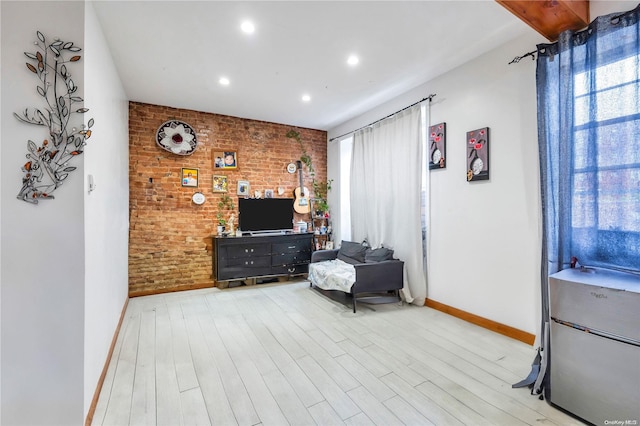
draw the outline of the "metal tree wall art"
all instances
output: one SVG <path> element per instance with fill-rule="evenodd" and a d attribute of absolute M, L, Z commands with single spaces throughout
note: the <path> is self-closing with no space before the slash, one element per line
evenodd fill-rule
<path fill-rule="evenodd" d="M 87 140 L 90 136 L 94 120 L 90 119 L 85 127 L 83 123 L 80 129 L 69 127 L 73 114 L 85 114 L 89 110 L 81 106 L 83 99 L 75 94 L 79 88 L 72 79 L 67 64 L 78 62 L 82 57 L 77 53 L 82 50 L 73 43 L 56 39 L 49 43 L 41 32 L 37 30 L 36 52 L 23 52 L 30 61 L 26 63 L 27 69 L 35 75 L 39 81 L 36 87 L 37 92 L 44 101 L 45 106 L 40 108 L 26 108 L 22 114 L 14 113 L 15 117 L 23 123 L 47 127 L 48 136 L 39 147 L 32 139 L 27 142 L 27 162 L 22 166 L 23 174 L 22 187 L 17 198 L 37 205 L 39 199 L 47 199 L 54 198 L 52 194 L 68 177 L 77 167 L 69 165 L 70 160 L 82 153 Z"/>

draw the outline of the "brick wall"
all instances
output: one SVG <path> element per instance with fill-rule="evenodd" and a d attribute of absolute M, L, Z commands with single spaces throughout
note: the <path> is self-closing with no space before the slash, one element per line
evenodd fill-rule
<path fill-rule="evenodd" d="M 326 148 L 327 134 L 322 131 L 174 108 L 131 102 L 129 109 L 130 236 L 129 241 L 129 292 L 131 296 L 213 286 L 212 267 L 212 236 L 216 231 L 217 204 L 222 194 L 212 192 L 212 175 L 224 175 L 228 177 L 230 196 L 235 199 L 237 195 L 237 180 L 246 180 L 250 182 L 251 191 L 273 189 L 276 197 L 278 187 L 285 188 L 282 197 L 293 197 L 293 191 L 298 185 L 298 173 L 290 174 L 286 171 L 286 165 L 300 159 L 301 147 L 296 141 L 285 136 L 290 129 L 298 131 L 313 162 L 317 179 L 325 181 L 327 156 Z M 156 145 L 155 138 L 157 128 L 167 120 L 182 120 L 197 131 L 198 147 L 192 155 L 183 156 L 170 153 Z M 238 168 L 234 170 L 213 169 L 213 151 L 237 151 Z M 181 186 L 181 168 L 199 168 L 198 188 Z M 201 205 L 194 204 L 190 198 L 196 192 L 203 192 L 207 201 Z M 311 188 L 310 176 L 304 173 L 305 186 Z"/>

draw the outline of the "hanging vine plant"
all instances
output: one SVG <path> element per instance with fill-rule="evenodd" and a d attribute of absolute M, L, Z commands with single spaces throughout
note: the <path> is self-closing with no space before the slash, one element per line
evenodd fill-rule
<path fill-rule="evenodd" d="M 72 116 L 76 114 L 84 115 L 89 110 L 81 106 L 83 99 L 76 95 L 78 87 L 71 77 L 67 64 L 78 62 L 82 57 L 77 53 L 83 50 L 72 42 L 67 42 L 57 39 L 49 43 L 41 32 L 37 30 L 36 52 L 23 52 L 30 61 L 26 63 L 27 69 L 37 77 L 39 81 L 36 87 L 38 95 L 44 100 L 45 106 L 40 108 L 26 108 L 22 114 L 14 113 L 15 117 L 22 122 L 46 127 L 48 135 L 39 146 L 30 139 L 27 143 L 27 161 L 22 167 L 23 174 L 22 187 L 17 198 L 37 205 L 39 199 L 48 199 L 55 198 L 52 194 L 68 177 L 77 168 L 68 164 L 75 157 L 82 154 L 86 141 L 90 136 L 94 120 L 90 119 L 85 127 L 83 123 L 80 130 L 73 126 L 69 129 Z"/>
<path fill-rule="evenodd" d="M 300 160 L 306 165 L 310 175 L 312 179 L 315 179 L 315 170 L 313 166 L 311 156 L 307 152 L 301 137 L 300 133 L 292 129 L 287 132 L 286 137 L 292 139 L 296 140 L 300 146 L 302 153 Z"/>

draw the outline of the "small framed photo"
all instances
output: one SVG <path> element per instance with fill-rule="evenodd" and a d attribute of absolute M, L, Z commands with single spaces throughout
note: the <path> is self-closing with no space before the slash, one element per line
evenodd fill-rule
<path fill-rule="evenodd" d="M 249 181 L 241 180 L 239 180 L 237 186 L 237 195 L 245 196 L 249 196 L 249 192 L 250 188 Z"/>
<path fill-rule="evenodd" d="M 274 190 L 272 189 L 269 189 L 265 190 L 265 198 L 274 198 Z"/>
<path fill-rule="evenodd" d="M 325 249 L 328 250 L 332 250 L 334 249 L 334 245 L 333 241 L 327 241 L 326 244 Z"/>
<path fill-rule="evenodd" d="M 236 151 L 214 151 L 213 154 L 214 169 L 237 169 L 238 166 L 237 153 Z"/>
<path fill-rule="evenodd" d="M 213 177 L 213 192 L 228 192 L 228 180 L 227 176 L 215 175 Z"/>
<path fill-rule="evenodd" d="M 198 169 L 190 168 L 181 168 L 181 179 L 183 187 L 198 187 Z"/>

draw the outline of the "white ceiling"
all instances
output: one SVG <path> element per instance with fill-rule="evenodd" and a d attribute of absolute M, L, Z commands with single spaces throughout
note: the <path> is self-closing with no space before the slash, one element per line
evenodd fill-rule
<path fill-rule="evenodd" d="M 324 130 L 328 130 L 497 46 L 532 30 L 493 0 L 461 1 L 95 1 L 94 6 L 129 100 Z M 251 36 L 241 32 L 240 25 L 245 18 L 255 22 L 256 31 Z M 359 55 L 360 64 L 350 68 L 345 61 L 351 53 Z M 232 83 L 225 87 L 218 83 L 220 76 L 227 76 Z M 307 104 L 301 100 L 304 92 L 313 98 Z"/>

